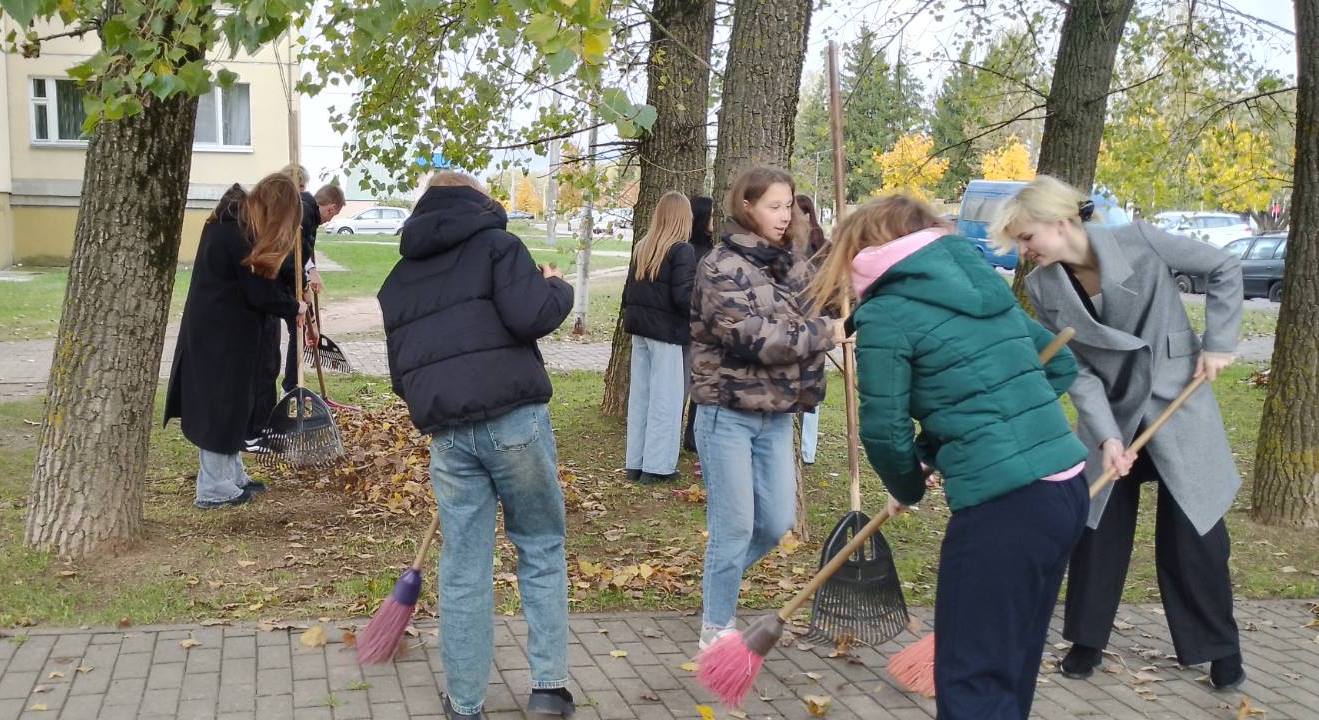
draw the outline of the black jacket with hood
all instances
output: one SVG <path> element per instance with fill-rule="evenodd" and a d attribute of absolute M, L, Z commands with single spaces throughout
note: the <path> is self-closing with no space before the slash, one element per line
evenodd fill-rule
<path fill-rule="evenodd" d="M 401 231 L 400 260 L 390 272 L 377 296 L 382 310 L 393 391 L 407 402 L 414 425 L 424 432 L 493 419 L 523 405 L 549 402 L 553 389 L 535 341 L 558 328 L 572 309 L 573 288 L 561 279 L 545 279 L 522 241 L 506 231 L 506 213 L 498 203 L 476 189 L 465 187 L 432 187 L 425 192 Z"/>

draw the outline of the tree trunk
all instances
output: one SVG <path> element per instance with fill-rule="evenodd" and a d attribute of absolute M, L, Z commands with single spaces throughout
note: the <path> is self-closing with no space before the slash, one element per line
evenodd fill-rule
<path fill-rule="evenodd" d="M 1319 40 L 1319 0 L 1295 0 L 1298 61 L 1297 134 L 1290 231 L 1278 329 L 1259 437 L 1252 499 L 1254 519 L 1264 523 L 1302 528 L 1319 528 L 1319 54 L 1310 50 Z"/>
<path fill-rule="evenodd" d="M 715 0 L 656 0 L 652 13 L 647 102 L 657 110 L 657 117 L 652 129 L 641 141 L 638 148 L 640 167 L 639 191 L 633 218 L 634 245 L 648 230 L 652 213 L 661 195 L 667 190 L 677 190 L 691 196 L 700 195 L 705 183 L 708 152 L 706 134 L 710 71 L 709 65 L 714 25 Z M 614 332 L 610 359 L 607 367 L 601 410 L 606 416 L 620 417 L 625 414 L 629 384 L 631 346 L 630 337 L 622 328 L 621 311 Z"/>
<path fill-rule="evenodd" d="M 1117 51 L 1134 0 L 1088 0 L 1069 3 L 1062 29 L 1047 105 L 1047 111 L 1037 166 L 1037 173 L 1052 175 L 1088 193 L 1092 189 L 1104 127 L 1108 98 Z M 1013 290 L 1022 306 L 1030 312 L 1031 308 L 1025 289 L 1024 279 L 1034 266 L 1024 258 L 1019 258 L 1013 281 Z"/>
<path fill-rule="evenodd" d="M 32 547 L 75 559 L 114 550 L 138 538 L 142 525 L 144 484 L 155 395 L 189 182 L 197 99 L 179 95 L 164 101 L 146 95 L 143 112 L 119 121 L 101 123 L 90 140 L 65 300 L 54 354 L 26 524 L 26 542 Z"/>
<path fill-rule="evenodd" d="M 723 222 L 722 201 L 736 174 L 747 167 L 762 164 L 788 168 L 792 152 L 801 74 L 807 42 L 812 4 L 811 0 L 736 0 L 721 106 L 718 119 L 718 135 L 713 184 L 716 229 Z"/>

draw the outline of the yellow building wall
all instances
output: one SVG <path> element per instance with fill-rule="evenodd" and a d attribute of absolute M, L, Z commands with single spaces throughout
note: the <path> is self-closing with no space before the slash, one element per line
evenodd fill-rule
<path fill-rule="evenodd" d="M 72 253 L 74 233 L 76 225 L 78 207 L 48 207 L 29 206 L 12 208 L 14 248 L 13 262 L 25 265 L 67 265 Z M 204 222 L 210 213 L 210 209 L 190 209 L 185 211 L 183 230 L 178 262 L 184 264 L 192 264 Z"/>
<path fill-rule="evenodd" d="M 15 261 L 13 242 L 13 219 L 10 204 L 9 193 L 0 192 L 0 269 L 8 267 Z"/>

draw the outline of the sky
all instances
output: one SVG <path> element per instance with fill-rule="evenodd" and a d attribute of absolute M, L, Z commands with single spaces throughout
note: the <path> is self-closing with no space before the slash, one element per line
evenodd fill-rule
<path fill-rule="evenodd" d="M 803 83 L 825 72 L 825 50 L 830 39 L 844 45 L 853 40 L 864 26 L 880 29 L 882 41 L 893 36 L 898 22 L 904 25 L 898 42 L 896 38 L 886 47 L 890 62 L 896 60 L 900 48 L 904 59 L 928 89 L 938 87 L 949 64 L 930 60 L 955 54 L 957 17 L 949 12 L 939 21 L 936 11 L 928 10 L 911 17 L 912 9 L 928 4 L 922 0 L 831 0 L 813 14 L 803 74 Z M 342 148 L 345 137 L 329 127 L 330 109 L 335 106 L 347 107 L 351 99 L 350 89 L 331 86 L 315 98 L 301 98 L 302 156 L 312 175 L 323 180 L 342 175 Z M 1284 33 L 1272 31 L 1273 40 L 1252 46 L 1252 54 L 1268 67 L 1280 73 L 1294 75 L 1296 66 L 1294 39 Z M 1289 30 L 1295 27 L 1291 0 L 1221 0 L 1227 5 Z M 645 101 L 644 73 L 628 91 L 634 102 Z M 527 154 L 520 158 L 534 171 L 546 172 L 547 160 Z M 613 139 L 602 134 L 601 143 Z M 477 174 L 485 176 L 487 171 L 481 168 Z M 585 145 L 584 137 L 577 140 L 578 144 Z M 362 200 L 368 196 L 357 192 Z M 350 200 L 355 193 L 349 188 Z"/>

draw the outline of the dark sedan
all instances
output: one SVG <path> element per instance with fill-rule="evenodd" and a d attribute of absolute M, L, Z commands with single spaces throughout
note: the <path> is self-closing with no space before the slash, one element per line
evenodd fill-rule
<path fill-rule="evenodd" d="M 1285 261 L 1287 238 L 1286 234 L 1266 234 L 1240 238 L 1225 245 L 1223 249 L 1241 259 L 1242 265 L 1244 298 L 1265 297 L 1274 302 L 1281 302 L 1282 284 Z M 1207 279 L 1203 276 L 1175 272 L 1175 279 L 1181 292 L 1203 293 Z"/>

